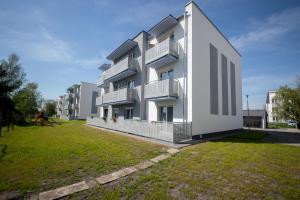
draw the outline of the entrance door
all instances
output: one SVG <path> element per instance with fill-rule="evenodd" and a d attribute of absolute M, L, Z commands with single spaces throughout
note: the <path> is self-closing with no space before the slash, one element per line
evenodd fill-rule
<path fill-rule="evenodd" d="M 164 106 L 160 107 L 160 113 L 159 120 L 162 121 L 173 122 L 173 108 L 172 106 L 166 107 L 168 106 Z"/>

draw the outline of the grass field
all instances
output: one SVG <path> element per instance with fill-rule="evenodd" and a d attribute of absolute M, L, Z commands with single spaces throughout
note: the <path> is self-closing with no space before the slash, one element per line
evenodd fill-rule
<path fill-rule="evenodd" d="M 135 164 L 143 160 L 149 159 L 159 154 L 163 151 L 163 147 L 150 143 L 141 141 L 120 135 L 83 126 L 84 121 L 65 121 L 60 125 L 56 125 L 53 127 L 27 126 L 29 127 L 15 127 L 13 131 L 5 134 L 0 139 L 0 147 L 7 145 L 5 156 L 1 154 L 0 163 L 0 191 L 18 191 L 21 193 L 32 191 L 42 191 L 73 183 L 79 181 L 105 174 L 121 168 Z"/>
<path fill-rule="evenodd" d="M 172 157 L 145 171 L 141 171 L 135 174 L 116 182 L 90 190 L 70 196 L 66 199 L 157 199 L 300 199 L 300 148 L 291 146 L 276 144 L 272 144 L 260 142 L 266 135 L 259 133 L 251 133 L 233 137 L 217 142 L 209 142 L 189 147 Z"/>

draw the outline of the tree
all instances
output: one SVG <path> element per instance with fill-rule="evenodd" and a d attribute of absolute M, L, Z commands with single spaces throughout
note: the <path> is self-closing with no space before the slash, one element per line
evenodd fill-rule
<path fill-rule="evenodd" d="M 49 101 L 45 103 L 45 108 L 44 106 L 45 112 L 49 117 L 54 115 L 56 112 L 56 102 L 54 101 Z"/>
<path fill-rule="evenodd" d="M 280 87 L 276 94 L 275 98 L 276 106 L 274 109 L 274 113 L 277 118 L 278 116 L 278 119 L 290 120 L 294 120 L 297 124 L 297 128 L 300 129 L 300 85 L 298 81 L 296 88 L 291 88 L 287 86 Z M 299 82 L 299 77 L 298 80 Z"/>
<path fill-rule="evenodd" d="M 26 75 L 23 70 L 20 63 L 19 62 L 19 58 L 16 54 L 12 54 L 10 55 L 9 55 L 7 60 L 1 60 L 0 63 L 0 134 L 1 136 L 2 122 L 5 120 L 9 127 L 12 117 L 11 117 L 16 111 L 14 104 L 14 103 L 11 98 L 12 93 L 13 93 L 18 89 L 19 89 L 25 80 Z"/>
<path fill-rule="evenodd" d="M 38 90 L 38 84 L 36 83 L 28 83 L 28 84 L 16 93 L 13 97 L 16 107 L 23 115 L 24 119 L 26 120 L 27 117 L 32 116 L 38 112 L 38 110 L 41 106 L 42 100 L 40 93 Z"/>
<path fill-rule="evenodd" d="M 23 83 L 25 79 L 26 74 L 24 73 L 20 63 L 19 62 L 19 57 L 15 54 L 11 54 L 8 58 L 6 62 L 6 60 L 2 60 L 0 64 L 0 96 L 7 96 L 9 95 L 16 90 L 20 88 Z"/>

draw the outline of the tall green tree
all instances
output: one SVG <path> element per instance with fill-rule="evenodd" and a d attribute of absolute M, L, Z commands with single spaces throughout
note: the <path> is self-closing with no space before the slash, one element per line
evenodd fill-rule
<path fill-rule="evenodd" d="M 287 86 L 280 87 L 279 90 L 277 90 L 275 98 L 276 100 L 276 106 L 274 110 L 275 115 L 278 119 L 289 120 L 293 120 L 297 123 L 297 128 L 300 129 L 300 80 L 299 75 L 296 81 L 296 88 L 291 88 Z"/>
<path fill-rule="evenodd" d="M 38 84 L 36 83 L 27 83 L 24 87 L 17 92 L 13 97 L 16 107 L 23 115 L 24 119 L 29 118 L 27 117 L 32 116 L 37 113 L 40 107 L 41 107 L 42 99 L 40 92 L 38 90 Z"/>
<path fill-rule="evenodd" d="M 5 121 L 9 128 L 9 125 L 11 123 L 12 115 L 16 112 L 14 104 L 11 97 L 14 92 L 19 89 L 25 80 L 25 78 L 26 74 L 25 74 L 21 65 L 19 61 L 19 57 L 15 54 L 12 54 L 8 56 L 7 60 L 4 59 L 0 61 L 0 134 L 1 136 L 2 125 Z"/>
<path fill-rule="evenodd" d="M 56 115 L 56 102 L 50 101 L 49 101 L 45 103 L 45 105 L 44 109 L 46 114 L 50 117 L 54 115 L 55 113 Z"/>

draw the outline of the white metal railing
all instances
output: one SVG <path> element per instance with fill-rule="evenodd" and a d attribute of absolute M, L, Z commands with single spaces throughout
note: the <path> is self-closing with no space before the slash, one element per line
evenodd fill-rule
<path fill-rule="evenodd" d="M 171 54 L 175 56 L 178 56 L 178 51 L 177 42 L 176 42 L 172 39 L 168 38 L 157 44 L 153 47 L 147 50 L 146 49 L 145 60 L 146 64 L 150 63 L 166 55 Z"/>
<path fill-rule="evenodd" d="M 117 102 L 127 102 L 134 101 L 135 99 L 135 89 L 133 88 L 124 88 L 115 91 L 111 91 L 102 95 L 103 99 L 102 100 L 103 104 L 109 104 Z"/>
<path fill-rule="evenodd" d="M 97 80 L 97 84 L 96 82 L 97 86 L 99 86 L 104 84 L 104 74 L 101 74 Z"/>
<path fill-rule="evenodd" d="M 87 118 L 87 124 L 91 125 L 119 131 L 123 132 L 130 133 L 146 137 L 157 139 L 174 143 L 178 143 L 184 141 L 192 139 L 192 123 L 183 123 L 161 122 L 153 122 L 138 120 L 130 120 L 118 119 L 115 121 L 108 119 L 105 120 L 101 118 Z"/>
<path fill-rule="evenodd" d="M 105 75 L 104 80 L 108 79 L 128 69 L 136 69 L 136 64 L 135 60 L 128 57 L 125 58 L 117 63 L 113 65 L 107 70 L 105 71 Z"/>
<path fill-rule="evenodd" d="M 170 96 L 177 97 L 179 94 L 179 84 L 178 80 L 174 79 L 163 79 L 165 80 L 160 80 L 151 82 L 145 85 L 145 97 L 146 99 L 158 97 Z"/>

